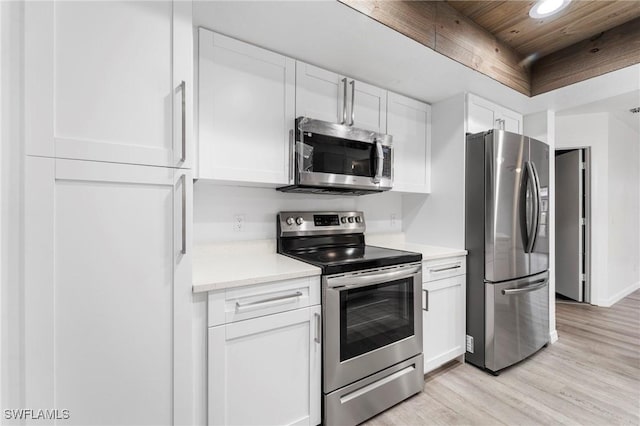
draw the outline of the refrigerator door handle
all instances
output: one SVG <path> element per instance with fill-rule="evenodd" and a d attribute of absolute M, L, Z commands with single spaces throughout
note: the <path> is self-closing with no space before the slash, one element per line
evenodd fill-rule
<path fill-rule="evenodd" d="M 530 162 L 532 170 L 533 170 L 535 186 L 535 204 L 534 202 L 535 210 L 535 224 L 534 233 L 532 234 L 533 242 L 531 246 L 531 252 L 533 252 L 533 249 L 536 243 L 540 225 L 542 204 L 541 197 L 540 179 L 534 162 Z"/>
<path fill-rule="evenodd" d="M 535 167 L 532 162 L 526 162 L 528 184 L 531 185 L 533 208 L 532 221 L 527 233 L 527 244 L 525 248 L 525 253 L 532 253 L 538 229 L 539 203 L 539 191 L 535 171 Z"/>
<path fill-rule="evenodd" d="M 529 286 L 515 289 L 504 289 L 500 292 L 504 295 L 512 295 L 531 292 L 539 289 L 545 287 L 548 280 L 547 278 L 533 281 Z"/>

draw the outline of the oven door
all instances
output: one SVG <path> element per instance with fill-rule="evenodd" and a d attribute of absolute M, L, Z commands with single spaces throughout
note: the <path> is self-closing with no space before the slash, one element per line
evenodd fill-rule
<path fill-rule="evenodd" d="M 390 136 L 341 125 L 301 117 L 297 121 L 296 149 L 295 150 L 296 184 L 305 186 L 371 190 L 387 190 L 392 188 L 392 166 L 393 162 Z"/>
<path fill-rule="evenodd" d="M 323 277 L 324 325 L 323 329 L 324 373 L 324 392 L 328 393 L 414 356 L 422 352 L 422 322 L 420 293 L 422 284 L 421 262 L 356 273 L 336 275 Z"/>

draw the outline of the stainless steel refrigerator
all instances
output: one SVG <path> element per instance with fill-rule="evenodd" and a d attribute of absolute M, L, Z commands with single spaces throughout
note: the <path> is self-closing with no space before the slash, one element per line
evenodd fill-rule
<path fill-rule="evenodd" d="M 549 240 L 548 233 L 549 211 L 549 147 L 542 142 L 522 135 L 500 130 L 492 130 L 467 136 L 466 142 L 465 211 L 465 236 L 468 253 L 467 288 L 467 346 L 466 361 L 493 373 L 514 364 L 531 355 L 547 344 L 549 339 Z"/>

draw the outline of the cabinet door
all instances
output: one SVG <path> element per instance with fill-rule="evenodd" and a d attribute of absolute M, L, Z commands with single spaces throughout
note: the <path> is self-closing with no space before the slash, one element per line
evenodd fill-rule
<path fill-rule="evenodd" d="M 295 60 L 206 30 L 199 29 L 199 177 L 234 182 L 251 182 L 271 184 L 287 184 L 289 180 L 289 166 L 290 132 L 294 125 L 295 81 Z"/>
<path fill-rule="evenodd" d="M 523 120 L 522 115 L 512 111 L 505 109 L 501 109 L 500 119 L 503 120 L 502 125 L 503 129 L 507 131 L 515 133 L 522 134 L 522 127 Z"/>
<path fill-rule="evenodd" d="M 426 373 L 465 353 L 465 274 L 453 277 L 425 283 L 422 291 L 428 290 L 425 299 L 427 305 L 423 307 L 423 321 L 424 371 Z"/>
<path fill-rule="evenodd" d="M 430 192 L 430 135 L 431 131 L 430 118 L 430 105 L 396 94 L 389 92 L 388 97 L 387 120 L 387 133 L 393 136 L 394 176 L 393 191 L 426 193 Z"/>
<path fill-rule="evenodd" d="M 209 328 L 208 338 L 209 394 L 209 425 L 315 425 L 320 423 L 321 320 L 320 305 Z"/>
<path fill-rule="evenodd" d="M 70 410 L 69 424 L 192 424 L 191 297 L 191 255 L 190 251 L 192 180 L 188 170 L 36 157 L 27 157 L 25 168 L 25 317 L 26 407 L 63 407 Z"/>
<path fill-rule="evenodd" d="M 387 113 L 386 109 L 387 101 L 387 91 L 383 89 L 356 80 L 350 79 L 348 83 L 348 123 L 354 127 L 365 129 L 380 133 L 386 133 L 387 125 Z"/>
<path fill-rule="evenodd" d="M 495 109 L 495 105 L 485 100 L 472 95 L 468 95 L 467 114 L 467 132 L 472 134 L 486 131 L 498 127 L 497 118 L 498 120 L 497 114 Z"/>
<path fill-rule="evenodd" d="M 192 66 L 191 3 L 178 1 L 107 1 L 85 2 L 53 1 L 49 2 L 28 2 L 25 6 L 25 19 L 28 30 L 25 34 L 25 88 L 26 152 L 31 155 L 174 167 L 191 167 L 190 135 Z"/>
<path fill-rule="evenodd" d="M 471 94 L 467 96 L 467 132 L 472 133 L 476 133 L 486 131 L 492 129 L 500 129 L 515 133 L 522 134 L 522 127 L 523 119 L 522 115 L 487 100 Z"/>
<path fill-rule="evenodd" d="M 334 73 L 297 60 L 296 65 L 296 117 L 304 116 L 325 121 L 344 124 L 348 124 L 347 113 L 347 91 L 348 85 L 347 78 Z"/>

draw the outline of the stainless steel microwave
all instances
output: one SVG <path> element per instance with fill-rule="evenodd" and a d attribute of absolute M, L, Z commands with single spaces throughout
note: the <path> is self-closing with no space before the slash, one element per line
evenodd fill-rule
<path fill-rule="evenodd" d="M 291 150 L 291 167 L 293 171 L 293 184 L 277 189 L 286 192 L 298 192 L 351 195 L 359 195 L 390 190 L 393 183 L 393 153 L 391 136 L 349 126 L 299 116 L 296 120 L 295 133 L 295 149 Z"/>

